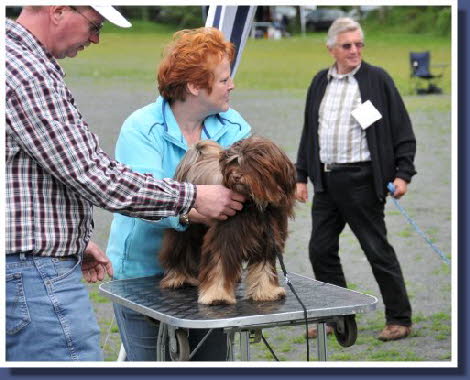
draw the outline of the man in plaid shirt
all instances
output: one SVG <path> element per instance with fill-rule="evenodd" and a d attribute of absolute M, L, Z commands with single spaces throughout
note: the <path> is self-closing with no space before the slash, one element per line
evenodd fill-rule
<path fill-rule="evenodd" d="M 38 7 L 24 7 L 16 22 L 6 20 L 6 287 L 7 291 L 6 312 L 6 359 L 12 361 L 103 360 L 99 344 L 99 330 L 85 287 L 81 281 L 83 271 L 86 280 L 94 282 L 112 274 L 110 262 L 101 250 L 90 241 L 93 227 L 92 212 L 93 205 L 130 216 L 154 220 L 169 216 L 187 213 L 193 207 L 206 216 L 223 220 L 233 215 L 242 207 L 243 197 L 221 186 L 196 186 L 167 179 L 157 181 L 152 176 L 135 173 L 125 166 L 111 159 L 98 145 L 98 140 L 81 116 L 63 79 L 65 74 L 55 59 L 75 56 L 91 43 L 98 44 L 100 30 L 105 19 L 121 27 L 132 26 L 117 10 L 110 6 L 42 6 Z"/>

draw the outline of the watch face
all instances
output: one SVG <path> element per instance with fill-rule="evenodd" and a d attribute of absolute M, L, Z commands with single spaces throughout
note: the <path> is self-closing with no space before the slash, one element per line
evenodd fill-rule
<path fill-rule="evenodd" d="M 188 214 L 183 214 L 185 215 L 181 215 L 179 219 L 181 224 L 186 225 L 190 224 L 189 223 L 189 218 Z"/>

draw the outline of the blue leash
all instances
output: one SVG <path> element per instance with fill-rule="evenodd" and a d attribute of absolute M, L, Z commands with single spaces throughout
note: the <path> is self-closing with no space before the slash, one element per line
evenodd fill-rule
<path fill-rule="evenodd" d="M 395 187 L 391 182 L 387 184 L 387 188 L 392 196 L 392 199 L 395 205 L 402 214 L 407 220 L 424 239 L 430 246 L 441 258 L 446 264 L 450 265 L 450 261 L 441 250 L 434 245 L 426 234 L 422 231 L 399 203 L 397 199 L 393 197 L 395 191 Z"/>

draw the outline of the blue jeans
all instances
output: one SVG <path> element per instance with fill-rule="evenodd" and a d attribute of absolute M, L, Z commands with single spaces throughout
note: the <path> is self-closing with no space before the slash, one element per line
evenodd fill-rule
<path fill-rule="evenodd" d="M 156 361 L 156 349 L 159 325 L 158 321 L 153 321 L 141 314 L 119 304 L 113 304 L 116 319 L 120 332 L 122 343 L 126 351 L 126 361 Z M 227 337 L 222 329 L 214 329 L 192 358 L 191 361 L 225 361 L 227 357 Z M 189 346 L 191 352 L 196 348 L 198 344 L 209 331 L 205 329 L 190 329 L 188 335 Z M 167 351 L 166 356 L 166 360 L 171 360 Z"/>
<path fill-rule="evenodd" d="M 99 344 L 100 331 L 88 296 L 88 292 L 82 280 L 81 261 L 76 255 L 65 258 L 54 258 L 15 254 L 6 256 L 6 361 L 102 361 L 103 357 Z"/>

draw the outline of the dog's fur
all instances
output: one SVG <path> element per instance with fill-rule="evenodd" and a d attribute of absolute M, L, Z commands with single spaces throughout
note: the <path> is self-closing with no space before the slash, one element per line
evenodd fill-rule
<path fill-rule="evenodd" d="M 198 286 L 199 293 L 198 302 L 204 304 L 235 303 L 235 285 L 241 279 L 242 263 L 247 261 L 246 296 L 255 301 L 270 301 L 279 299 L 285 296 L 285 291 L 279 284 L 275 267 L 276 258 L 275 251 L 283 252 L 287 235 L 287 226 L 288 218 L 293 216 L 293 209 L 295 202 L 295 167 L 282 150 L 269 140 L 261 137 L 252 137 L 233 144 L 230 148 L 224 150 L 214 141 L 201 141 L 188 151 L 178 167 L 176 179 L 197 184 L 221 184 L 247 197 L 242 211 L 225 221 L 217 221 L 209 227 L 192 223 L 184 233 L 169 229 L 165 232 L 159 259 L 165 271 L 165 276 L 161 283 L 163 288 L 177 288 L 187 284 Z"/>

